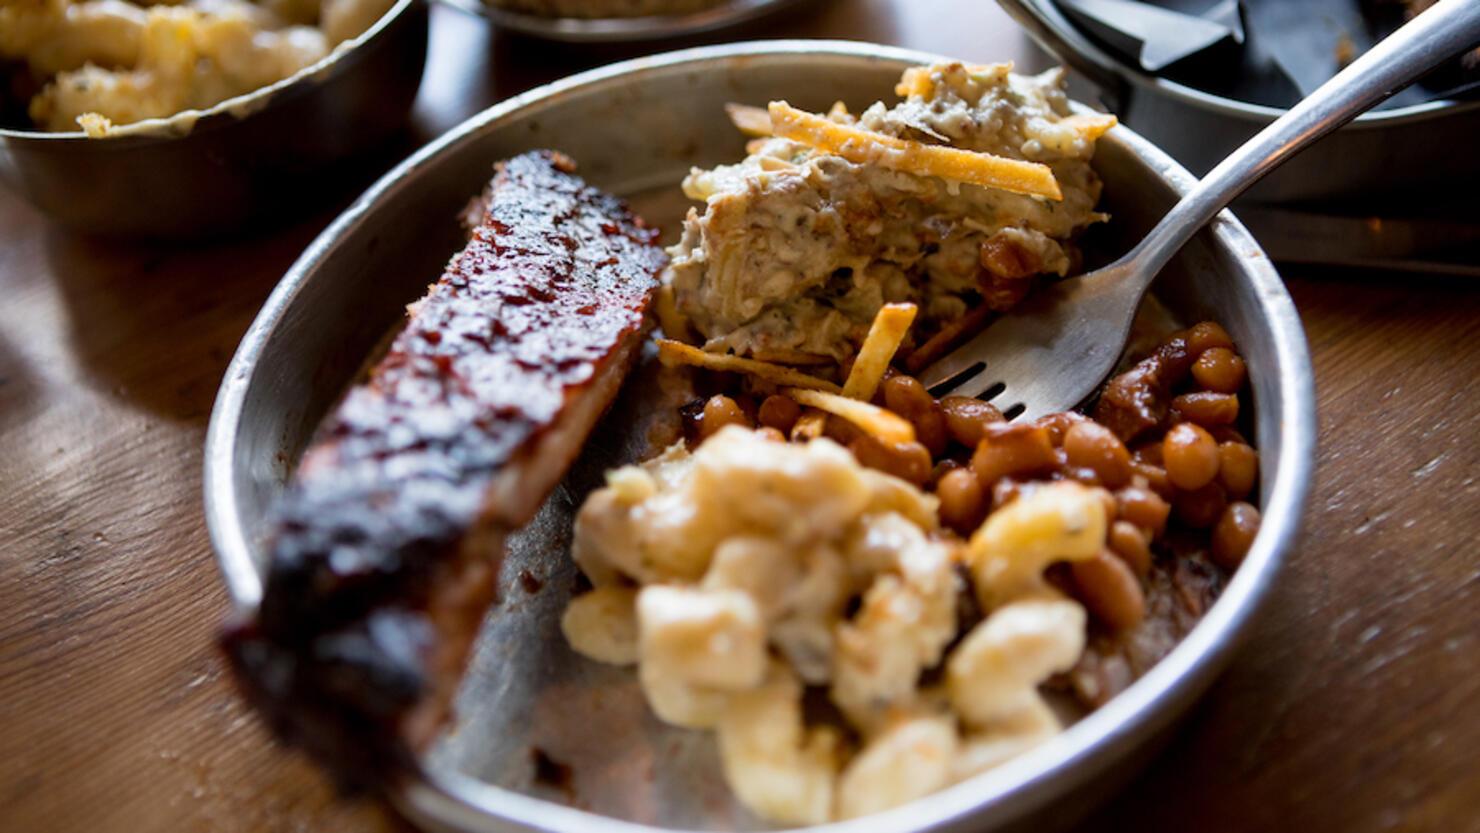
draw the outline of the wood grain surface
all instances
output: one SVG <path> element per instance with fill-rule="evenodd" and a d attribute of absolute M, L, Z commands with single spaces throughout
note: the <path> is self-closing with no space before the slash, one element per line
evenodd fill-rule
<path fill-rule="evenodd" d="M 334 205 L 292 227 L 223 245 L 175 247 L 100 242 L 62 232 L 6 192 L 0 196 L 0 829 L 20 831 L 378 831 L 408 829 L 381 803 L 337 798 L 314 766 L 276 746 L 236 693 L 212 639 L 228 608 L 201 516 L 201 451 L 215 389 L 241 335 L 283 271 L 334 213 Z M 1480 554 L 1480 418 L 1480 293 L 1462 280 L 1302 269 L 1285 273 L 1311 340 L 1320 410 L 1320 459 L 1304 535 L 1246 646 L 1149 769 L 1083 825 L 1084 831 L 1250 831 L 1480 830 Z M 496 99 L 573 70 L 637 53 L 634 47 L 551 47 L 493 32 L 481 21 L 439 7 L 434 14 L 434 50 L 407 148 Z M 1016 55 L 1029 69 L 1047 64 L 995 6 L 982 0 L 841 0 L 809 6 L 727 37 L 828 36 L 890 42 L 980 60 Z"/>

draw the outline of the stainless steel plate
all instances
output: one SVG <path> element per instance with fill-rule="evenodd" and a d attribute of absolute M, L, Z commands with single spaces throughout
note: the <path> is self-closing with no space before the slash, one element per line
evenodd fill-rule
<path fill-rule="evenodd" d="M 382 179 L 315 241 L 283 279 L 246 335 L 220 389 L 207 440 L 205 475 L 207 521 L 233 598 L 241 608 L 256 605 L 261 589 L 261 522 L 316 421 L 328 410 L 365 355 L 460 245 L 454 215 L 485 183 L 496 160 L 534 147 L 554 147 L 575 157 L 591 182 L 626 196 L 672 239 L 686 205 L 676 185 L 690 167 L 739 159 L 744 143 L 720 109 L 726 101 L 761 103 L 780 97 L 813 109 L 842 99 L 855 108 L 889 97 L 901 70 L 933 56 L 865 44 L 795 40 L 704 48 L 623 63 L 543 87 L 486 111 L 425 148 Z M 571 510 L 605 467 L 629 458 L 640 445 L 644 396 L 636 379 L 535 523 L 513 545 L 504 566 L 502 601 L 488 616 L 458 699 L 459 719 L 392 797 L 410 818 L 435 829 L 474 831 L 622 831 L 759 827 L 724 787 L 709 735 L 662 726 L 647 712 L 629 671 L 604 667 L 575 656 L 559 637 L 558 614 L 572 590 L 574 571 L 566 554 Z M 1310 478 L 1314 440 L 1314 408 L 1308 356 L 1299 320 L 1272 265 L 1238 222 L 1225 213 L 1186 247 L 1154 288 L 1159 298 L 1182 319 L 1217 318 L 1238 341 L 1250 368 L 1263 475 L 1263 527 L 1245 562 L 1209 615 L 1170 656 L 1114 701 L 1012 763 L 889 813 L 826 828 L 839 831 L 1042 828 L 1067 824 L 1132 775 L 1156 747 L 1155 742 L 1222 669 L 1266 594 L 1295 535 Z M 1138 136 L 1119 128 L 1103 139 L 1095 164 L 1106 183 L 1110 247 L 1123 246 L 1144 232 L 1191 181 L 1184 170 Z M 569 779 L 540 778 L 560 765 L 569 766 Z"/>
<path fill-rule="evenodd" d="M 773 13 L 804 0 L 726 0 L 711 8 L 684 14 L 582 19 L 539 16 L 500 8 L 482 0 L 443 0 L 449 4 L 468 12 L 486 17 L 498 26 L 533 37 L 566 42 L 613 42 L 655 40 L 695 34 L 729 27 Z"/>

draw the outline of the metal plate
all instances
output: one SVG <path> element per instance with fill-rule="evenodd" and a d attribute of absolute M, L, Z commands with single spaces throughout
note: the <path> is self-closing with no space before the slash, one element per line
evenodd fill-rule
<path fill-rule="evenodd" d="M 779 11 L 804 0 L 726 0 L 711 8 L 685 14 L 603 18 L 564 18 L 543 16 L 503 9 L 481 0 L 442 0 L 448 4 L 470 13 L 486 17 L 496 25 L 528 36 L 557 41 L 585 43 L 655 40 L 677 37 L 726 28 Z"/>
<path fill-rule="evenodd" d="M 454 215 L 488 178 L 494 160 L 535 147 L 554 147 L 576 158 L 589 181 L 631 198 L 636 208 L 673 238 L 686 203 L 676 185 L 690 167 L 740 159 L 744 142 L 721 111 L 725 101 L 760 103 L 783 97 L 800 106 L 822 109 L 841 97 L 853 109 L 888 98 L 902 68 L 933 57 L 880 46 L 839 42 L 785 41 L 702 48 L 618 64 L 531 91 L 475 117 L 421 151 L 383 178 L 318 238 L 285 276 L 244 338 L 220 391 L 206 442 L 206 518 L 233 598 L 242 608 L 256 605 L 261 588 L 261 522 L 315 422 L 333 403 L 361 360 L 460 244 Z M 645 443 L 641 420 L 647 401 L 639 384 L 629 383 L 618 405 L 536 521 L 515 543 L 504 565 L 502 602 L 489 614 L 458 698 L 459 718 L 422 763 L 423 771 L 398 786 L 391 797 L 409 817 L 433 829 L 472 831 L 621 831 L 760 827 L 724 787 L 710 735 L 661 726 L 645 708 L 629 671 L 600 666 L 573 655 L 559 635 L 557 617 L 572 589 L 573 570 L 566 555 L 571 510 L 605 467 L 628 459 Z M 1067 824 L 1136 772 L 1174 721 L 1222 669 L 1269 589 L 1295 536 L 1313 464 L 1314 408 L 1308 355 L 1298 317 L 1272 265 L 1238 222 L 1225 212 L 1185 248 L 1153 290 L 1183 320 L 1217 318 L 1237 340 L 1250 368 L 1262 468 L 1263 526 L 1245 562 L 1218 603 L 1175 651 L 1127 691 L 1056 738 L 1004 766 L 895 811 L 825 828 L 838 831 L 1049 828 Z M 1096 162 L 1114 220 L 1104 231 L 1106 248 L 1120 247 L 1144 233 L 1192 179 L 1167 156 L 1125 129 L 1102 138 Z M 536 777 L 535 750 L 571 769 L 568 781 Z"/>

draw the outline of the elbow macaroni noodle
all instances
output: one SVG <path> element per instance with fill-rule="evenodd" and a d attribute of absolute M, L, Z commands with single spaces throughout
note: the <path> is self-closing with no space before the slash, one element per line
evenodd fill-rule
<path fill-rule="evenodd" d="M 1024 751 L 1061 730 L 1037 688 L 1045 679 L 1072 666 L 1085 646 L 1085 609 L 1042 581 L 1048 563 L 1092 557 L 1105 542 L 1105 504 L 1098 490 L 1067 481 L 1040 487 L 994 513 L 965 547 L 936 532 L 936 499 L 905 482 L 860 466 L 848 451 L 827 439 L 786 445 L 734 425 L 721 430 L 690 454 L 679 444 L 651 462 L 614 471 L 578 514 L 572 552 L 597 589 L 573 600 L 561 624 L 573 648 L 590 658 L 623 665 L 636 661 L 643 690 L 658 717 L 675 725 L 716 729 L 724 774 L 740 800 L 760 815 L 781 823 L 809 824 L 864 815 L 924 796 Z M 804 685 L 824 686 L 862 744 L 849 755 L 837 727 L 805 725 L 800 704 Z M 957 633 L 958 562 L 964 564 L 988 614 L 947 654 Z M 944 666 L 942 686 L 921 687 L 923 671 Z"/>

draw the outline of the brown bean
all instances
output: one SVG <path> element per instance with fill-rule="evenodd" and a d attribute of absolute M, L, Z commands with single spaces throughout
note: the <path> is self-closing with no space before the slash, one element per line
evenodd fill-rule
<path fill-rule="evenodd" d="M 1175 397 L 1172 401 L 1172 408 L 1174 413 L 1186 420 L 1204 427 L 1231 424 L 1237 420 L 1239 409 L 1239 403 L 1237 395 L 1205 391 L 1185 394 Z"/>
<path fill-rule="evenodd" d="M 1182 490 L 1189 491 L 1196 490 L 1212 482 L 1218 473 L 1219 458 L 1217 444 L 1205 429 L 1190 423 L 1183 423 L 1174 427 L 1163 439 L 1163 453 L 1167 475 L 1173 485 Z"/>
<path fill-rule="evenodd" d="M 1244 444 L 1249 444 L 1248 440 L 1234 427 L 1227 425 L 1219 425 L 1215 426 L 1208 426 L 1207 429 L 1218 443 L 1233 442 Z"/>
<path fill-rule="evenodd" d="M 1230 394 L 1238 392 L 1242 387 L 1247 376 L 1246 363 L 1232 350 L 1225 347 L 1213 347 L 1204 351 L 1192 365 L 1192 375 L 1199 385 L 1211 391 Z"/>
<path fill-rule="evenodd" d="M 767 397 L 761 404 L 758 411 L 758 420 L 762 425 L 774 428 L 784 433 L 789 434 L 792 428 L 800 417 L 802 412 L 801 406 L 794 400 L 787 396 L 776 394 Z"/>
<path fill-rule="evenodd" d="M 1182 333 L 1190 352 L 1195 356 L 1199 357 L 1204 352 L 1210 349 L 1219 348 L 1233 349 L 1234 345 L 1231 339 L 1223 328 L 1215 322 L 1205 321 L 1197 324 Z"/>
<path fill-rule="evenodd" d="M 981 481 L 984 488 L 989 488 L 1000 478 L 1010 475 L 1028 475 L 1048 472 L 1058 465 L 1058 459 L 1048 437 L 1047 430 L 1041 426 L 1003 422 L 989 425 L 970 462 L 970 466 Z"/>
<path fill-rule="evenodd" d="M 866 433 L 851 422 L 837 415 L 827 414 L 824 420 L 824 435 L 847 447 Z"/>
<path fill-rule="evenodd" d="M 1117 515 L 1118 519 L 1125 520 L 1146 531 L 1154 541 L 1164 534 L 1168 517 L 1171 511 L 1171 505 L 1157 493 L 1149 489 L 1136 487 L 1128 487 L 1115 492 L 1118 508 Z"/>
<path fill-rule="evenodd" d="M 1065 433 L 1063 445 L 1070 465 L 1086 467 L 1094 470 L 1102 484 L 1111 489 L 1119 488 L 1128 482 L 1132 474 L 1130 454 L 1118 437 L 1107 428 L 1097 423 L 1087 420 L 1075 424 Z"/>
<path fill-rule="evenodd" d="M 736 401 L 725 395 L 716 395 L 709 398 L 705 403 L 700 421 L 700 438 L 706 439 L 727 425 L 733 424 L 751 428 L 750 422 Z"/>
<path fill-rule="evenodd" d="M 1148 488 L 1164 498 L 1170 498 L 1176 490 L 1162 467 L 1148 464 L 1133 460 L 1132 465 L 1133 474 L 1132 483 Z M 1144 481 L 1137 484 L 1137 480 Z"/>
<path fill-rule="evenodd" d="M 933 486 L 938 484 L 943 477 L 950 472 L 956 470 L 962 470 L 966 469 L 965 464 L 953 459 L 948 458 L 937 461 L 933 467 L 928 483 Z"/>
<path fill-rule="evenodd" d="M 928 481 L 932 470 L 932 463 L 930 455 L 923 445 L 917 442 L 893 443 L 888 444 L 870 435 L 861 433 L 848 446 L 862 465 L 882 471 L 917 485 L 922 485 Z"/>
<path fill-rule="evenodd" d="M 1110 549 L 1130 567 L 1136 575 L 1143 577 L 1149 572 L 1151 561 L 1151 552 L 1149 547 L 1148 532 L 1127 520 L 1117 520 L 1110 526 L 1107 543 Z"/>
<path fill-rule="evenodd" d="M 1102 485 L 1102 481 L 1094 469 L 1086 467 L 1079 467 L 1066 465 L 1059 468 L 1057 473 L 1061 478 L 1073 480 L 1087 486 L 1098 487 Z"/>
<path fill-rule="evenodd" d="M 940 501 L 939 515 L 943 524 L 964 536 L 969 536 L 985 519 L 987 507 L 987 497 L 975 475 L 969 469 L 959 468 L 947 472 L 941 479 L 935 491 Z"/>
<path fill-rule="evenodd" d="M 748 424 L 753 426 L 757 423 L 758 409 L 758 403 L 753 395 L 739 394 L 732 397 L 741 411 L 745 414 Z"/>
<path fill-rule="evenodd" d="M 1210 482 L 1198 489 L 1179 493 L 1173 501 L 1173 511 L 1178 521 L 1189 528 L 1204 529 L 1213 526 L 1227 505 L 1227 497 L 1221 486 L 1214 482 Z"/>
<path fill-rule="evenodd" d="M 1232 500 L 1242 500 L 1252 493 L 1257 482 L 1258 472 L 1258 454 L 1253 448 L 1243 442 L 1222 442 L 1219 447 L 1220 462 L 1218 480 Z"/>
<path fill-rule="evenodd" d="M 952 439 L 961 444 L 973 449 L 979 444 L 988 425 L 1004 421 L 1001 412 L 991 404 L 971 397 L 953 396 L 945 396 L 939 402 L 944 417 L 947 429 Z"/>
<path fill-rule="evenodd" d="M 1164 463 L 1162 440 L 1158 439 L 1148 441 L 1136 447 L 1132 454 L 1135 460 L 1147 463 L 1159 467 Z"/>
<path fill-rule="evenodd" d="M 1145 598 L 1138 579 L 1126 563 L 1107 551 L 1103 550 L 1092 558 L 1073 562 L 1071 567 L 1077 595 L 1087 608 L 1109 627 L 1120 630 L 1132 627 L 1141 622 L 1145 614 Z"/>
<path fill-rule="evenodd" d="M 1064 446 L 1067 433 L 1075 425 L 1085 423 L 1090 421 L 1088 417 L 1073 411 L 1066 411 L 1047 415 L 1034 421 L 1048 430 L 1051 444 L 1056 448 Z"/>
<path fill-rule="evenodd" d="M 787 435 L 778 429 L 770 426 L 763 426 L 757 429 L 757 434 L 765 439 L 777 442 L 787 442 Z"/>
<path fill-rule="evenodd" d="M 1234 570 L 1241 563 L 1251 546 L 1260 526 L 1260 515 L 1258 509 L 1246 502 L 1237 501 L 1228 504 L 1221 514 L 1212 533 L 1210 554 L 1215 563 L 1229 570 Z"/>
<path fill-rule="evenodd" d="M 884 381 L 881 386 L 884 390 L 885 407 L 908 420 L 914 425 L 918 441 L 928 449 L 933 457 L 943 453 L 949 438 L 944 416 L 935 400 L 917 379 L 909 375 L 899 374 Z"/>

